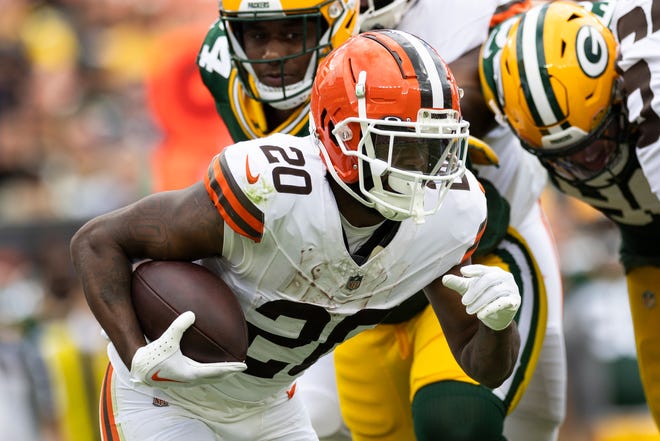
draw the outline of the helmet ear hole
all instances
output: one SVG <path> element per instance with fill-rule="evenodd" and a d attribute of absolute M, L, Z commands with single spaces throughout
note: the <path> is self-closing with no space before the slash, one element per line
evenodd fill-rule
<path fill-rule="evenodd" d="M 507 75 L 512 75 L 511 69 L 510 68 L 509 61 L 508 59 L 503 61 L 503 65 L 502 66 L 505 71 Z"/>
<path fill-rule="evenodd" d="M 327 109 L 323 109 L 320 116 L 320 128 L 323 130 L 325 130 L 327 115 Z"/>
<path fill-rule="evenodd" d="M 328 123 L 328 128 L 327 133 L 328 131 L 331 142 L 336 146 L 339 147 L 339 142 L 338 142 L 336 137 L 334 134 L 334 130 L 335 126 L 331 119 Z"/>

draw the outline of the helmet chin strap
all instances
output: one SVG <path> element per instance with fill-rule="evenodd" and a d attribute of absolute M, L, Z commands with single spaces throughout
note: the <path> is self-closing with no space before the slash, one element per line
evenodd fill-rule
<path fill-rule="evenodd" d="M 374 207 L 381 215 L 387 219 L 395 221 L 402 221 L 409 218 L 409 216 L 391 209 L 377 202 Z"/>
<path fill-rule="evenodd" d="M 261 98 L 266 99 L 268 105 L 279 110 L 291 110 L 305 103 L 309 98 L 311 94 L 314 73 L 316 68 L 318 57 L 318 52 L 314 52 L 311 58 L 304 76 L 301 80 L 293 84 L 280 87 L 276 87 L 268 86 L 261 82 L 255 72 L 251 64 L 247 64 L 246 68 L 250 73 L 254 79 L 256 88 Z"/>
<path fill-rule="evenodd" d="M 415 197 L 413 201 L 413 206 L 412 215 L 395 210 L 377 201 L 374 204 L 374 208 L 384 216 L 385 218 L 396 221 L 402 221 L 412 217 L 413 221 L 418 224 L 425 223 L 425 217 L 423 209 L 423 197 Z"/>
<path fill-rule="evenodd" d="M 311 88 L 305 79 L 298 83 L 288 86 L 289 90 L 289 93 L 294 94 L 305 88 L 309 90 L 297 94 L 289 98 L 278 100 L 270 98 L 272 97 L 283 96 L 282 90 L 279 88 L 274 88 L 263 84 L 257 79 L 255 83 L 256 88 L 262 98 L 273 99 L 268 101 L 267 104 L 279 110 L 289 110 L 299 106 L 306 102 L 311 94 Z"/>
<path fill-rule="evenodd" d="M 410 203 L 411 211 L 412 215 L 395 210 L 389 207 L 377 199 L 374 202 L 374 208 L 378 210 L 382 215 L 388 219 L 399 221 L 412 217 L 416 224 L 420 224 L 425 222 L 424 207 L 424 202 L 425 192 L 421 191 L 416 191 L 410 187 L 414 183 L 406 182 L 391 176 L 387 178 L 390 186 L 394 185 L 400 187 L 397 183 L 402 183 L 406 188 L 401 191 L 402 195 L 397 195 L 391 192 L 387 192 L 375 189 L 371 193 L 380 197 L 380 199 L 392 199 L 398 196 Z"/>

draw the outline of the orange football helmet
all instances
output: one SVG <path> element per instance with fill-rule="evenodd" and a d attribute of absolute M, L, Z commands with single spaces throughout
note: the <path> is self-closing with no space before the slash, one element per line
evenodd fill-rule
<path fill-rule="evenodd" d="M 397 220 L 412 217 L 420 223 L 424 217 L 437 211 L 450 186 L 465 170 L 469 124 L 460 117 L 460 91 L 448 66 L 430 45 L 409 33 L 395 30 L 368 31 L 352 38 L 330 54 L 321 64 L 312 90 L 310 130 L 318 139 L 323 158 L 332 176 L 346 191 L 366 205 L 377 209 L 387 218 Z M 429 192 L 437 197 L 433 202 L 428 199 Z"/>

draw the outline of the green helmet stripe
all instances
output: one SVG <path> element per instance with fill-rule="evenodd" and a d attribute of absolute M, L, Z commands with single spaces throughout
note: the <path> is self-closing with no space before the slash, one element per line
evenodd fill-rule
<path fill-rule="evenodd" d="M 496 31 L 491 33 L 484 45 L 480 59 L 481 66 L 483 73 L 482 77 L 481 77 L 492 96 L 495 97 L 496 104 L 500 107 L 500 103 L 498 98 L 500 95 L 497 88 L 494 64 L 496 60 L 496 56 L 501 50 L 496 41 L 496 37 L 502 30 L 498 27 Z"/>
<path fill-rule="evenodd" d="M 522 18 L 516 34 L 516 46 L 518 65 L 521 81 L 522 92 L 535 123 L 539 127 L 553 125 L 566 118 L 565 117 L 550 83 L 545 56 L 543 34 L 546 13 L 551 4 L 546 4 L 536 10 L 532 10 Z"/>

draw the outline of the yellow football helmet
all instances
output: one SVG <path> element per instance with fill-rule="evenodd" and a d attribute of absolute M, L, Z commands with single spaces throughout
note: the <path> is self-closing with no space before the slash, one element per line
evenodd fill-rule
<path fill-rule="evenodd" d="M 561 0 L 539 4 L 523 14 L 509 29 L 507 39 L 502 49 L 499 67 L 501 77 L 498 92 L 502 109 L 508 123 L 528 150 L 541 157 L 548 156 L 567 155 L 598 137 L 613 120 L 615 111 L 614 100 L 615 95 L 617 44 L 613 34 L 600 19 L 576 3 Z"/>
<path fill-rule="evenodd" d="M 239 78 L 246 91 L 252 98 L 280 109 L 293 109 L 308 100 L 318 64 L 332 49 L 338 46 L 358 31 L 359 0 L 276 0 L 260 1 L 234 0 L 219 0 L 220 18 L 228 36 L 229 42 L 229 51 L 234 65 L 237 69 Z M 300 53 L 284 57 L 265 60 L 261 59 L 248 59 L 242 45 L 242 28 L 252 22 L 274 21 L 275 20 L 301 20 L 305 23 L 316 23 L 316 44 L 308 47 L 301 41 Z M 258 63 L 280 63 L 280 72 L 284 72 L 284 63 L 291 58 L 312 54 L 305 76 L 301 81 L 279 87 L 268 86 L 259 81 L 252 66 Z M 286 83 L 282 76 L 282 84 Z"/>

